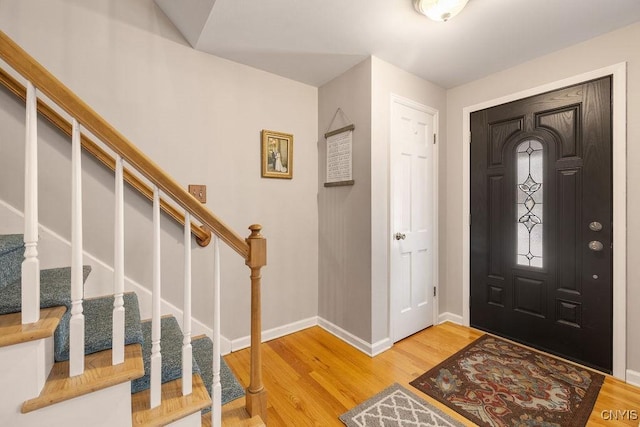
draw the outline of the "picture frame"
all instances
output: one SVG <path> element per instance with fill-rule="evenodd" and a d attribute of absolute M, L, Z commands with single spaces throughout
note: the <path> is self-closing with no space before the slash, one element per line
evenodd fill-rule
<path fill-rule="evenodd" d="M 261 133 L 261 169 L 263 178 L 271 178 L 292 179 L 293 175 L 293 135 L 285 133 L 268 130 L 263 129 Z"/>

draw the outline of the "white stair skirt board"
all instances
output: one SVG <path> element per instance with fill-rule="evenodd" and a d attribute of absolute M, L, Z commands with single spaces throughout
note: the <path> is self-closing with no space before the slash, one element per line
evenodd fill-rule
<path fill-rule="evenodd" d="M 24 414 L 19 413 L 7 424 L 1 425 L 17 425 L 27 427 L 39 427 L 44 426 L 53 427 L 87 426 L 98 427 L 131 426 L 131 382 L 127 381 L 123 383 L 46 407 Z"/>
<path fill-rule="evenodd" d="M 197 412 L 181 419 L 167 425 L 169 427 L 200 427 L 202 424 L 202 416 L 200 411 Z M 208 413 L 209 417 L 212 414 Z"/>
<path fill-rule="evenodd" d="M 53 337 L 36 340 L 0 348 L 0 378 L 2 378 L 2 387 L 0 387 L 0 426 L 23 425 L 14 417 L 22 415 L 20 409 L 24 401 L 38 396 L 41 391 L 53 365 Z"/>

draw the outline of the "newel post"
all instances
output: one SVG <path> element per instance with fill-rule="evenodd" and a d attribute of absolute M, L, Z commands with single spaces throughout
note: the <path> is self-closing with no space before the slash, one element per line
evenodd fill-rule
<path fill-rule="evenodd" d="M 251 269 L 251 352 L 250 383 L 246 395 L 246 408 L 251 417 L 259 415 L 266 424 L 267 414 L 267 393 L 262 382 L 261 341 L 261 268 L 266 265 L 266 240 L 260 233 L 262 226 L 255 224 L 249 227 L 251 234 L 247 239 L 249 247 L 249 255 L 245 264 Z"/>

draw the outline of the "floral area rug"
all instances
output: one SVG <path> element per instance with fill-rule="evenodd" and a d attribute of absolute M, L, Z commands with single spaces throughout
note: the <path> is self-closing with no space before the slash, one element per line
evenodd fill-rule
<path fill-rule="evenodd" d="M 410 384 L 446 405 L 480 426 L 501 426 L 518 427 L 522 426 L 561 427 L 584 426 L 589 417 L 604 379 L 603 375 L 494 337 L 484 335 L 434 368 L 414 380 Z"/>
<path fill-rule="evenodd" d="M 348 427 L 450 427 L 464 427 L 464 425 L 444 413 L 398 384 L 394 384 L 348 412 L 340 416 L 340 420 Z"/>

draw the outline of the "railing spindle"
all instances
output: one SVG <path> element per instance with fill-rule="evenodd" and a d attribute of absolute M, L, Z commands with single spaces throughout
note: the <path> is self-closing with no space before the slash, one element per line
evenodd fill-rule
<path fill-rule="evenodd" d="M 83 253 L 82 230 L 82 194 L 80 126 L 76 119 L 72 119 L 72 126 L 72 243 L 71 266 L 71 301 L 72 299 L 70 326 L 70 376 L 81 375 L 84 371 L 84 344 L 85 328 L 83 310 Z"/>
<path fill-rule="evenodd" d="M 213 294 L 214 298 L 213 305 L 213 361 L 212 404 L 212 409 L 211 413 L 212 419 L 212 427 L 221 427 L 221 396 L 220 359 L 221 355 L 220 342 L 220 337 L 221 333 L 220 326 L 220 313 L 221 309 L 220 292 L 221 287 L 220 280 L 220 266 L 219 245 L 220 239 L 215 235 L 213 236 L 214 266 L 214 273 Z"/>
<path fill-rule="evenodd" d="M 185 212 L 184 241 L 184 292 L 183 303 L 184 307 L 183 316 L 183 336 L 182 359 L 182 392 L 184 396 L 192 393 L 192 353 L 191 336 L 192 332 L 191 313 L 191 284 L 191 220 L 189 212 Z"/>
<path fill-rule="evenodd" d="M 25 226 L 24 237 L 25 247 L 24 260 L 22 264 L 22 324 L 38 322 L 40 313 L 40 270 L 37 247 L 38 241 L 38 172 L 37 139 L 37 98 L 36 89 L 31 82 L 27 82 L 26 112 L 25 153 Z"/>
<path fill-rule="evenodd" d="M 116 155 L 115 170 L 115 210 L 114 245 L 114 295 L 112 349 L 112 364 L 116 365 L 124 362 L 125 322 L 125 312 L 123 295 L 124 291 L 124 192 L 123 169 L 123 159 L 118 155 Z"/>
<path fill-rule="evenodd" d="M 150 386 L 150 407 L 154 408 L 160 405 L 161 401 L 161 380 L 162 368 L 161 345 L 161 270 L 160 207 L 160 198 L 158 186 L 154 186 L 153 203 L 153 271 L 152 310 L 152 340 L 151 363 Z"/>

